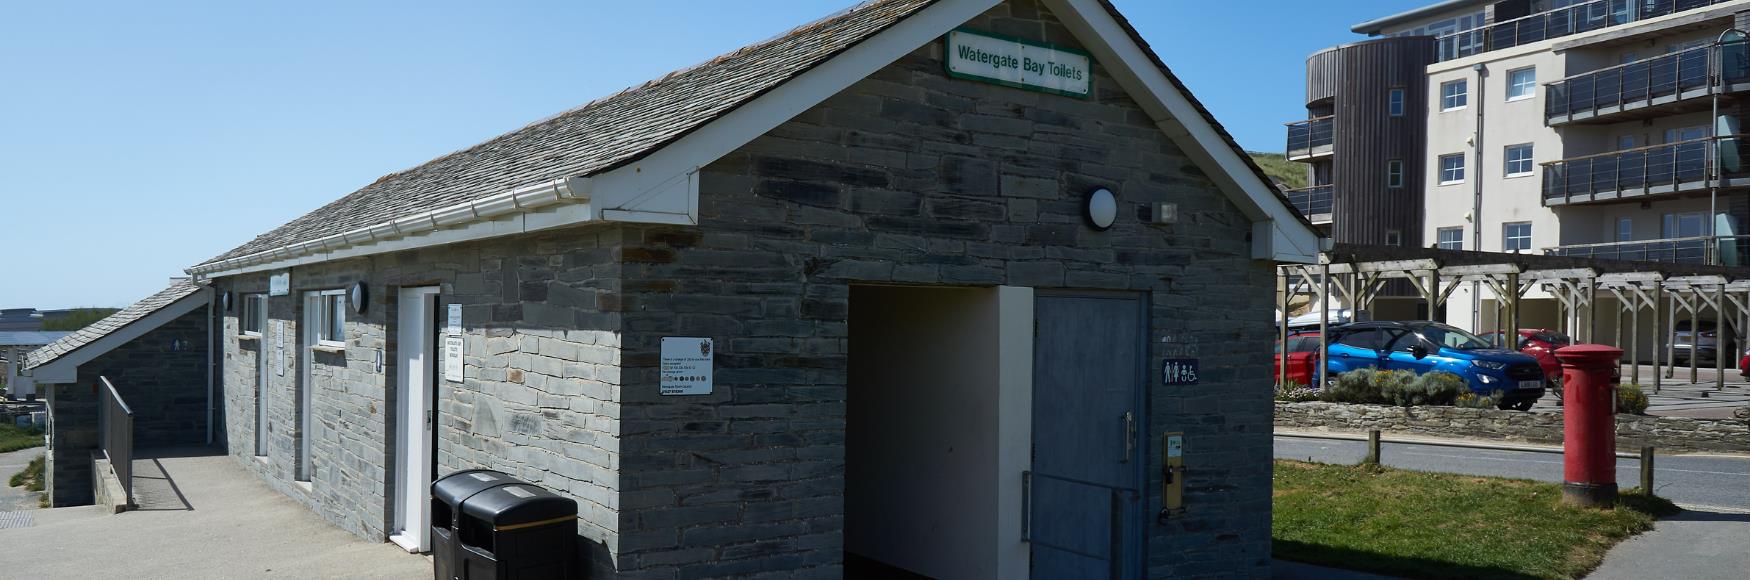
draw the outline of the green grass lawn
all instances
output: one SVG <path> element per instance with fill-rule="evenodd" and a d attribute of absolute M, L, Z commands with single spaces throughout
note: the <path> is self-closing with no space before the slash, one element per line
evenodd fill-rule
<path fill-rule="evenodd" d="M 1367 466 L 1341 466 L 1277 460 L 1274 477 L 1274 556 L 1289 560 L 1415 578 L 1577 578 L 1596 567 L 1611 546 L 1636 533 L 1650 529 L 1656 516 L 1678 511 L 1669 502 L 1639 494 L 1636 489 L 1624 493 L 1621 505 L 1608 511 L 1561 505 L 1559 485 L 1533 481 L 1419 472 Z"/>
<path fill-rule="evenodd" d="M 42 429 L 26 429 L 11 425 L 0 424 L 0 452 L 10 452 L 44 445 Z"/>

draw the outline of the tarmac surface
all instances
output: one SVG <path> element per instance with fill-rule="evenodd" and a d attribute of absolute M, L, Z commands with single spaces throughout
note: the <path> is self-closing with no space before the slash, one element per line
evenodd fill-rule
<path fill-rule="evenodd" d="M 290 498 L 272 490 L 229 458 L 206 449 L 159 453 L 135 461 L 136 500 L 141 509 L 110 516 L 93 507 L 44 509 L 29 512 L 34 523 L 28 527 L 0 528 L 0 568 L 8 578 L 58 579 L 125 578 L 227 579 L 244 578 L 299 578 L 429 579 L 433 573 L 430 560 L 387 543 L 367 541 L 340 530 Z"/>
<path fill-rule="evenodd" d="M 26 468 L 29 462 L 46 451 L 42 446 L 0 454 L 0 512 L 19 512 L 38 509 L 38 499 L 43 493 L 28 491 L 21 487 L 13 487 L 8 485 L 12 476 Z"/>

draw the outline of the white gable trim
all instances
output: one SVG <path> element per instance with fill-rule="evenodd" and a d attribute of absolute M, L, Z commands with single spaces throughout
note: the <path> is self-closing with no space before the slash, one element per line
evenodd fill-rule
<path fill-rule="evenodd" d="M 78 366 L 109 352 L 196 309 L 210 303 L 211 291 L 208 287 L 195 292 L 125 325 L 94 341 L 81 346 L 46 363 L 29 369 L 29 374 L 37 384 L 54 383 L 76 383 Z"/>
<path fill-rule="evenodd" d="M 1042 0 L 1158 124 L 1252 221 L 1253 259 L 1315 264 L 1321 245 L 1319 234 L 1304 223 L 1233 149 L 1097 0 Z M 886 66 L 1000 3 L 996 0 L 942 0 L 728 114 L 636 162 L 593 178 L 600 208 L 616 208 L 617 200 L 639 197 L 719 159 Z M 696 185 L 692 201 L 696 216 Z"/>

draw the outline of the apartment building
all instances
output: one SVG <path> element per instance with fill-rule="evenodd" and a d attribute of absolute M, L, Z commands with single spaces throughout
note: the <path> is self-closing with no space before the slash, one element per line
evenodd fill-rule
<path fill-rule="evenodd" d="M 1420 78 L 1408 82 L 1406 118 L 1423 117 L 1423 142 L 1381 154 L 1407 159 L 1421 195 L 1419 220 L 1379 212 L 1333 217 L 1332 234 L 1338 242 L 1381 243 L 1368 239 L 1346 239 L 1343 232 L 1368 227 L 1417 227 L 1403 242 L 1449 249 L 1537 253 L 1625 260 L 1742 265 L 1750 259 L 1744 228 L 1750 223 L 1750 181 L 1738 143 L 1739 119 L 1750 112 L 1742 98 L 1750 87 L 1750 57 L 1742 31 L 1750 26 L 1750 0 L 1450 0 L 1354 25 L 1353 32 L 1374 36 L 1375 44 L 1412 38 L 1432 48 Z M 1486 288 L 1473 298 L 1471 287 L 1460 287 L 1449 303 L 1446 321 L 1475 330 L 1493 330 L 1495 300 Z M 1557 300 L 1534 287 L 1521 307 L 1521 327 L 1560 327 Z M 1361 85 L 1345 89 L 1376 93 L 1364 97 L 1391 103 L 1396 88 Z M 1334 206 L 1341 206 L 1355 184 L 1337 180 Z M 1346 144 L 1338 132 L 1330 149 L 1376 147 L 1378 143 Z M 1379 226 L 1353 226 L 1343 219 L 1394 220 Z M 1319 74 L 1309 58 L 1308 89 Z M 1390 142 L 1359 132 L 1355 140 Z M 1349 111 L 1377 115 L 1340 107 L 1336 123 Z"/>

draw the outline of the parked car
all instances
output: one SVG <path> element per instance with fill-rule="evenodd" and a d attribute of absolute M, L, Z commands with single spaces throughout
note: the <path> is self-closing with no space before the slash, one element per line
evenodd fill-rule
<path fill-rule="evenodd" d="M 1287 375 L 1289 380 L 1301 385 L 1317 387 L 1320 383 L 1315 381 L 1315 371 L 1318 361 L 1317 353 L 1320 343 L 1317 332 L 1293 332 L 1288 337 L 1288 348 L 1286 349 L 1288 358 Z M 1280 384 L 1282 358 L 1285 350 L 1278 340 L 1272 362 L 1273 377 Z"/>
<path fill-rule="evenodd" d="M 1671 344 L 1674 363 L 1685 365 L 1690 363 L 1691 350 L 1698 351 L 1697 365 L 1710 366 L 1714 364 L 1718 355 L 1718 348 L 1720 338 L 1718 328 L 1714 321 L 1702 320 L 1695 323 L 1699 328 L 1699 339 L 1695 338 L 1695 334 L 1691 329 L 1690 320 L 1679 319 L 1676 323 L 1676 327 Z M 1731 326 L 1726 326 L 1727 335 L 1731 337 Z"/>
<path fill-rule="evenodd" d="M 1742 378 L 1746 379 L 1750 379 L 1750 350 L 1745 351 L 1739 361 L 1738 366 Z"/>
<path fill-rule="evenodd" d="M 1464 378 L 1472 391 L 1481 396 L 1494 396 L 1499 393 L 1498 406 L 1503 409 L 1529 410 L 1546 392 L 1546 375 L 1536 358 L 1529 355 L 1496 347 L 1480 337 L 1458 328 L 1437 322 L 1382 322 L 1351 323 L 1331 331 L 1327 371 L 1330 376 L 1362 368 L 1381 368 L 1389 370 L 1405 370 L 1420 374 L 1435 371 L 1449 372 Z"/>
<path fill-rule="evenodd" d="M 1479 335 L 1484 339 L 1500 348 L 1509 348 L 1531 356 L 1537 360 L 1544 373 L 1546 380 L 1552 383 L 1560 378 L 1562 373 L 1560 363 L 1553 351 L 1573 344 L 1573 340 L 1567 335 L 1547 329 L 1520 329 L 1514 341 L 1509 343 L 1501 330 Z"/>

